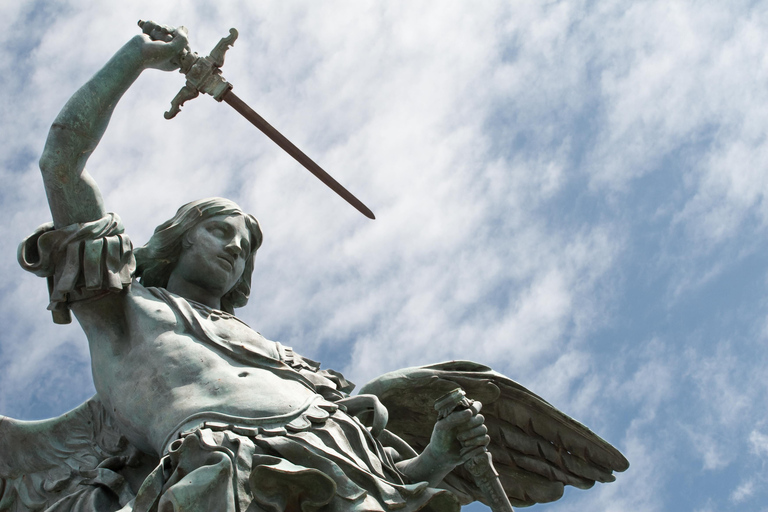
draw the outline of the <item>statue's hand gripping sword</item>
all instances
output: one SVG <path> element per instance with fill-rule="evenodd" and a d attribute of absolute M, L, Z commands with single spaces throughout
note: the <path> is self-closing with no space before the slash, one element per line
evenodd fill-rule
<path fill-rule="evenodd" d="M 499 479 L 499 476 L 493 465 L 491 453 L 486 449 L 465 462 L 464 466 L 472 475 L 476 484 L 484 495 L 493 512 L 514 512 L 512 507 Z M 445 418 L 455 410 L 469 409 L 473 401 L 467 398 L 462 388 L 457 388 L 437 399 L 433 405 L 438 414 L 438 419 Z M 474 446 L 462 449 L 462 453 L 473 450 Z"/>
<path fill-rule="evenodd" d="M 171 102 L 171 109 L 163 114 L 167 120 L 176 116 L 185 102 L 198 96 L 201 92 L 210 95 L 219 102 L 224 101 L 232 107 L 320 180 L 367 217 L 371 219 L 375 217 L 372 211 L 257 113 L 232 92 L 232 85 L 222 77 L 221 72 L 226 51 L 233 45 L 238 36 L 237 30 L 231 27 L 229 35 L 221 39 L 207 57 L 202 57 L 186 48 L 179 56 L 180 72 L 186 76 L 186 83 Z M 139 25 L 148 36 L 159 26 L 152 21 L 139 21 Z M 186 28 L 180 26 L 177 30 L 186 33 Z"/>

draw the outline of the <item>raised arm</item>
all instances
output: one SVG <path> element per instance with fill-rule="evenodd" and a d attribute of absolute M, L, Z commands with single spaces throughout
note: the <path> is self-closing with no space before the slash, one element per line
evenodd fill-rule
<path fill-rule="evenodd" d="M 187 45 L 186 33 L 183 28 L 174 29 L 149 22 L 144 31 L 150 33 L 135 36 L 127 43 L 84 85 L 73 95 L 56 118 L 50 130 L 40 162 L 40 166 L 47 196 L 54 223 L 57 228 L 76 223 L 88 222 L 101 218 L 105 212 L 101 194 L 95 182 L 85 169 L 86 162 L 102 138 L 117 102 L 145 68 L 153 68 L 171 71 L 178 68 L 176 58 Z"/>

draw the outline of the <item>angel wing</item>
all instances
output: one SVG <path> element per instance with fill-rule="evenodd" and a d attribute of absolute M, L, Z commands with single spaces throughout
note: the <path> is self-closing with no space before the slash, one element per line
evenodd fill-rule
<path fill-rule="evenodd" d="M 517 383 L 483 365 L 468 361 L 452 361 L 428 366 L 408 368 L 386 374 L 364 385 L 359 393 L 376 395 L 389 411 L 387 429 L 421 452 L 428 443 L 437 415 L 433 405 L 437 398 L 458 387 L 463 388 L 468 397 L 482 402 L 485 422 L 492 440 L 488 448 L 505 491 L 512 505 L 524 506 L 557 500 L 562 496 L 565 484 L 588 490 L 596 482 L 610 482 L 615 480 L 614 471 L 620 472 L 629 468 L 629 462 L 618 450 L 583 425 L 558 410 L 541 398 Z M 463 504 L 485 499 L 468 471 L 459 465 L 443 482 L 458 495 Z"/>
<path fill-rule="evenodd" d="M 0 416 L 0 512 L 94 510 L 117 510 L 134 497 L 137 486 L 157 463 L 133 447 L 119 432 L 98 397 L 94 396 L 77 408 L 56 418 L 39 421 L 22 421 Z"/>

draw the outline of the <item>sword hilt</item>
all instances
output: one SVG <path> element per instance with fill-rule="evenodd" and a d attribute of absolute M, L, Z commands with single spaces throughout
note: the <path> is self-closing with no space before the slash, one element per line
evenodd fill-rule
<path fill-rule="evenodd" d="M 467 398 L 464 390 L 460 388 L 457 388 L 437 399 L 434 404 L 434 408 L 438 413 L 438 419 L 443 419 L 457 409 L 466 409 L 472 406 L 473 401 Z"/>
<path fill-rule="evenodd" d="M 492 511 L 493 512 L 514 512 L 499 479 L 498 473 L 493 465 L 491 453 L 485 447 L 483 452 L 479 453 L 463 463 L 464 468 L 471 474 L 476 484 L 483 494 Z M 463 389 L 457 388 L 435 400 L 434 407 L 438 413 L 438 420 L 446 417 L 454 411 L 467 409 L 472 406 L 473 400 L 467 398 Z M 462 453 L 475 449 L 475 447 L 463 447 Z"/>
<path fill-rule="evenodd" d="M 238 31 L 231 27 L 229 35 L 221 39 L 207 57 L 202 57 L 187 48 L 179 55 L 179 71 L 186 76 L 186 83 L 171 101 L 171 108 L 163 114 L 166 119 L 171 119 L 177 115 L 185 102 L 198 96 L 201 92 L 213 96 L 217 101 L 221 101 L 226 93 L 232 89 L 232 85 L 222 77 L 220 68 L 224 65 L 225 54 L 238 38 Z M 140 21 L 138 24 L 146 35 L 154 37 L 158 25 L 150 21 Z M 176 30 L 182 30 L 186 33 L 186 28 L 180 27 Z"/>

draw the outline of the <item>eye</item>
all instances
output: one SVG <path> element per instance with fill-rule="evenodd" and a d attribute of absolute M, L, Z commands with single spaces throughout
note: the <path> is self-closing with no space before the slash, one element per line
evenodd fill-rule
<path fill-rule="evenodd" d="M 219 237 L 223 237 L 227 235 L 228 230 L 226 225 L 218 224 L 213 224 L 208 227 L 208 231 L 215 236 Z"/>

